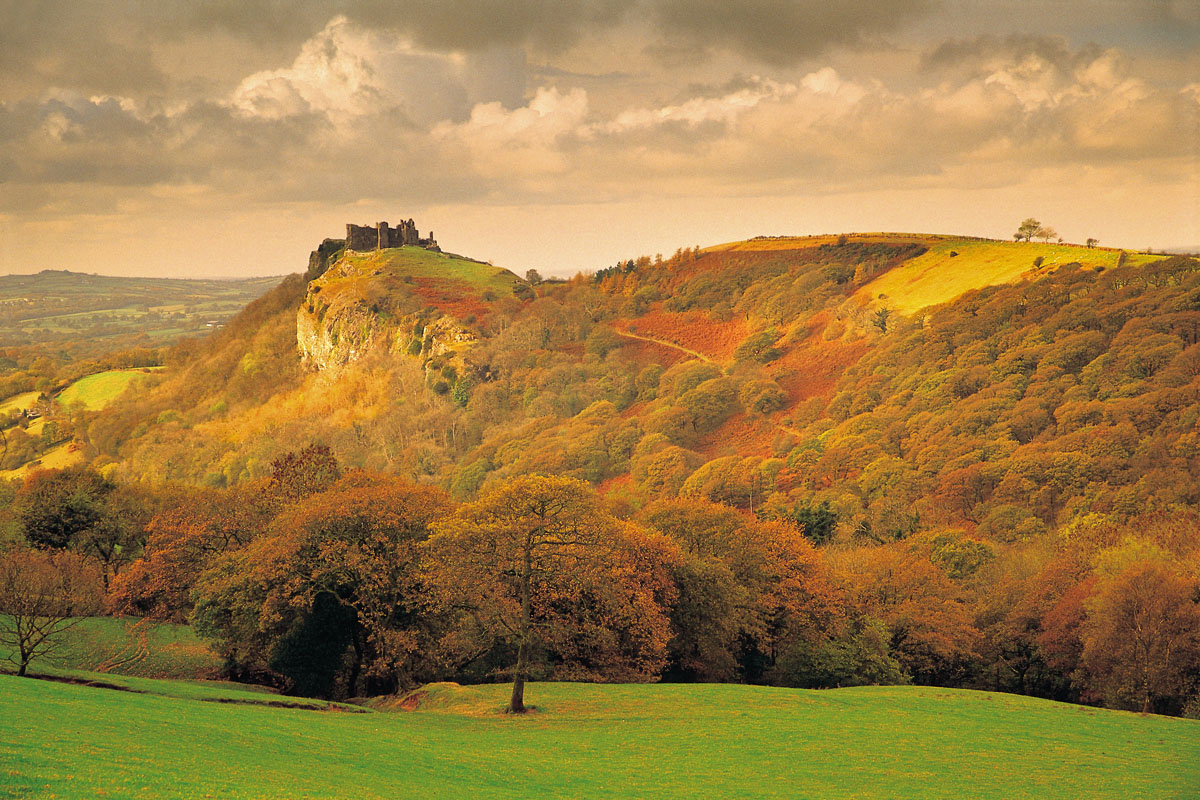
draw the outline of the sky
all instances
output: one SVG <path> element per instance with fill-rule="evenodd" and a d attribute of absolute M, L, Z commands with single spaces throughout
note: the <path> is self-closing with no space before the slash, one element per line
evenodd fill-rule
<path fill-rule="evenodd" d="M 344 237 L 345 225 L 414 218 L 423 236 L 432 230 L 444 249 L 512 268 L 565 276 L 636 257 L 764 235 L 897 231 L 1008 237 L 1031 215 L 1070 240 L 1133 248 L 1200 247 L 1200 0 L 205 0 L 0 0 L 0 274 L 61 269 L 119 275 L 233 277 L 300 272 L 321 239 Z"/>

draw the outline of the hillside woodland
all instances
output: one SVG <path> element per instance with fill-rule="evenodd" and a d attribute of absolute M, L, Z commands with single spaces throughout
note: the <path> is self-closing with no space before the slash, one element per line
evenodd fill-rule
<path fill-rule="evenodd" d="M 478 262 L 399 249 L 368 255 L 341 254 L 283 282 L 210 337 L 173 346 L 147 387 L 99 411 L 75 410 L 69 419 L 90 466 L 35 474 L 9 490 L 10 535 L 43 547 L 77 549 L 101 561 L 111 610 L 193 623 L 225 656 L 229 675 L 324 697 L 390 692 L 430 680 L 482 681 L 525 677 L 750 682 L 809 687 L 908 682 L 999 690 L 1167 713 L 1200 713 L 1200 261 L 1077 247 L 917 236 L 854 236 L 758 240 L 630 260 L 568 281 L 530 282 Z M 549 543 L 522 584 L 508 534 L 550 508 L 595 523 L 587 535 Z"/>

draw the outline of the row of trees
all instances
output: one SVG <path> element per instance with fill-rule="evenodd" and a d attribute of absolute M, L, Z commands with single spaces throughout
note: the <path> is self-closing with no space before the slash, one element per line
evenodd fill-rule
<path fill-rule="evenodd" d="M 886 544 L 814 546 L 810 538 L 827 541 L 834 515 L 827 505 L 797 509 L 790 519 L 767 520 L 696 497 L 659 500 L 635 512 L 600 498 L 585 481 L 529 474 L 502 482 L 461 506 L 439 489 L 380 474 L 341 469 L 328 450 L 315 446 L 275 461 L 271 479 L 233 489 L 176 490 L 158 496 L 155 515 L 121 545 L 121 558 L 101 561 L 91 529 L 104 525 L 89 493 L 120 492 L 83 472 L 37 474 L 19 491 L 15 505 L 28 541 L 0 557 L 0 636 L 14 645 L 21 670 L 71 617 L 97 609 L 105 571 L 113 573 L 106 601 L 110 610 L 194 623 L 225 658 L 229 677 L 270 683 L 298 693 L 327 697 L 390 693 L 431 680 L 513 681 L 511 710 L 522 711 L 527 679 L 745 681 L 809 687 L 913 682 L 1003 690 L 1171 713 L 1185 711 L 1200 672 L 1200 552 L 1195 542 L 1196 514 L 1158 514 L 1123 523 L 1100 516 L 1084 517 L 1057 538 L 997 546 L 949 529 Z M 70 501 L 33 509 L 27 500 L 74 480 Z M 56 527 L 46 525 L 47 509 L 57 507 L 63 519 Z"/>

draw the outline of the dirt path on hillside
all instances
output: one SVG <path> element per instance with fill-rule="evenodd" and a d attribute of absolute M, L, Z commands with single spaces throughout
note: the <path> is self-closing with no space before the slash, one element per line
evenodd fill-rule
<path fill-rule="evenodd" d="M 681 346 L 668 341 L 621 331 L 614 328 L 612 330 L 618 335 L 624 337 L 648 342 L 678 350 L 708 363 L 715 363 L 713 359 L 698 352 Z"/>

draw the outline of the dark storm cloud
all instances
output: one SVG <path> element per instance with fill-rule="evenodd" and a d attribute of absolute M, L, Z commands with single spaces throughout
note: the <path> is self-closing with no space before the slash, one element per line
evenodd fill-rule
<path fill-rule="evenodd" d="M 176 115 L 136 113 L 111 99 L 97 100 L 77 98 L 36 103 L 19 103 L 0 106 L 0 140 L 11 157 L 0 163 L 0 182 L 23 184 L 73 184 L 94 183 L 118 186 L 141 186 L 169 182 L 181 183 L 210 180 L 221 174 L 270 171 L 311 146 L 328 126 L 325 118 L 317 115 L 293 116 L 273 121 L 236 114 L 227 107 L 199 102 Z"/>
<path fill-rule="evenodd" d="M 895 31 L 927 13 L 935 4 L 930 0 L 845 0 L 835 3 L 818 0 L 742 0 L 733 3 L 720 0 L 655 0 L 647 4 L 664 38 L 681 37 L 701 47 L 731 50 L 750 58 L 777 64 L 793 63 L 840 45 L 859 45 L 869 36 Z"/>
<path fill-rule="evenodd" d="M 340 14 L 368 27 L 409 37 L 422 46 L 439 50 L 475 51 L 498 47 L 532 48 L 547 53 L 556 53 L 594 35 L 618 30 L 625 41 L 654 40 L 695 49 L 732 51 L 750 59 L 774 63 L 790 63 L 838 45 L 856 44 L 868 36 L 887 32 L 927 12 L 934 0 L 736 0 L 371 0 L 154 0 L 113 0 L 104 3 L 69 0 L 0 0 L 0 99 L 27 96 L 48 87 L 133 96 L 165 91 L 182 69 L 170 51 L 200 42 L 231 49 L 230 59 L 210 65 L 213 80 L 263 68 L 254 58 L 291 51 Z"/>
<path fill-rule="evenodd" d="M 1001 36 L 987 34 L 969 39 L 952 39 L 941 43 L 922 58 L 921 65 L 924 70 L 962 70 L 971 71 L 988 70 L 996 61 L 1019 62 L 1030 57 L 1036 58 L 1061 70 L 1069 70 L 1093 61 L 1102 53 L 1102 47 L 1090 43 L 1074 50 L 1065 38 L 1057 36 L 1043 36 L 1020 34 Z"/>

